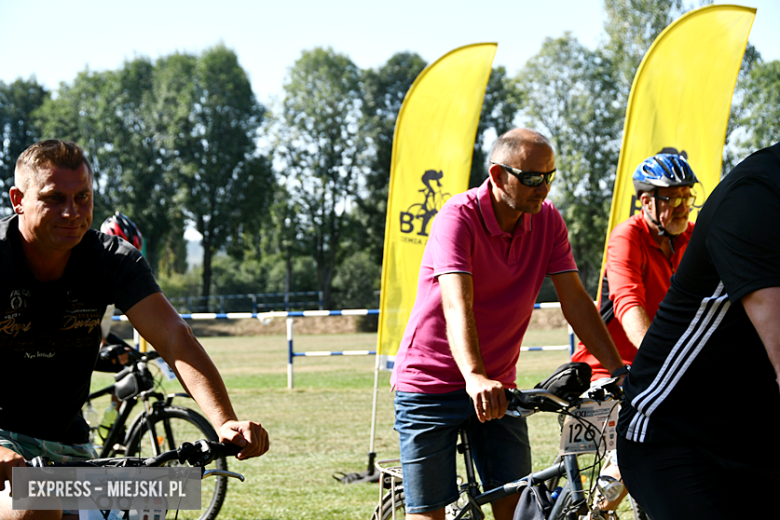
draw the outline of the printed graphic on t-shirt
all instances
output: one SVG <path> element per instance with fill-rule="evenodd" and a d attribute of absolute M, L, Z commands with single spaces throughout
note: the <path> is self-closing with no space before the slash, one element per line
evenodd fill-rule
<path fill-rule="evenodd" d="M 5 351 L 21 360 L 43 360 L 56 358 L 58 354 L 68 355 L 77 349 L 96 347 L 98 341 L 94 332 L 99 329 L 101 317 L 101 309 L 85 301 L 72 291 L 59 292 L 55 286 L 52 290 L 43 290 L 13 289 L 10 293 L 5 311 L 0 322 L 0 346 L 5 347 Z"/>

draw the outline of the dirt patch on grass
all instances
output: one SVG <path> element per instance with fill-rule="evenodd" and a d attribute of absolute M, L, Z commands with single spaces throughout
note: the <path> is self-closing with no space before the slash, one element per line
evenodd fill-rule
<path fill-rule="evenodd" d="M 564 328 L 568 325 L 560 309 L 558 308 L 554 308 L 550 309 L 539 309 L 534 311 L 529 325 L 529 329 L 538 330 L 549 330 L 553 329 Z"/>

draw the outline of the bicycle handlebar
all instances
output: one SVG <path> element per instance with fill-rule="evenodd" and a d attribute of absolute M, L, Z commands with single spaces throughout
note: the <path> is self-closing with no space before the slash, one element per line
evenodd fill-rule
<path fill-rule="evenodd" d="M 526 390 L 507 389 L 508 405 L 508 414 L 519 416 L 527 416 L 540 411 L 547 412 L 562 412 L 577 404 L 581 398 L 575 398 L 571 400 L 567 400 L 547 390 L 535 388 Z M 605 401 L 611 399 L 622 399 L 622 390 L 617 384 L 617 378 L 610 378 L 595 385 L 585 392 L 584 397 L 599 401 Z"/>
<path fill-rule="evenodd" d="M 509 389 L 512 403 L 517 407 L 534 410 L 543 411 L 555 411 L 565 409 L 570 406 L 570 402 L 560 397 L 549 391 L 541 389 L 533 389 L 523 390 Z"/>
<path fill-rule="evenodd" d="M 91 459 L 82 461 L 62 462 L 53 462 L 44 457 L 36 457 L 27 463 L 28 466 L 37 467 L 142 467 L 159 467 L 168 462 L 175 461 L 202 468 L 210 463 L 215 459 L 224 456 L 235 456 L 241 451 L 241 447 L 231 443 L 220 443 L 201 439 L 193 443 L 185 442 L 177 449 L 164 452 L 157 456 L 147 458 L 135 457 Z"/>
<path fill-rule="evenodd" d="M 160 357 L 156 351 L 139 352 L 139 351 L 121 344 L 117 344 L 115 345 L 109 345 L 102 348 L 99 354 L 100 359 L 104 361 L 111 361 L 112 359 L 116 359 L 123 354 L 127 354 L 131 362 L 132 363 L 136 363 L 145 359 L 150 360 Z"/>

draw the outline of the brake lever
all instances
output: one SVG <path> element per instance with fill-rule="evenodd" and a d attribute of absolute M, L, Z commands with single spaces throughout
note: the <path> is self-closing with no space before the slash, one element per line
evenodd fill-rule
<path fill-rule="evenodd" d="M 211 470 L 205 470 L 203 474 L 202 479 L 204 479 L 210 476 L 222 476 L 227 477 L 236 478 L 243 482 L 246 480 L 243 475 L 235 472 L 224 470 L 215 469 Z"/>

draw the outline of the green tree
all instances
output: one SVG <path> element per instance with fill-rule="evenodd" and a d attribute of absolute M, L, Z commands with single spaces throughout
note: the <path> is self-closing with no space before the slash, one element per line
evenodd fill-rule
<path fill-rule="evenodd" d="M 203 296 L 209 296 L 211 290 L 212 260 L 218 251 L 227 246 L 233 252 L 240 251 L 242 242 L 259 228 L 262 216 L 273 192 L 270 161 L 257 153 L 256 141 L 265 109 L 257 102 L 246 74 L 233 51 L 220 45 L 206 51 L 197 58 L 185 55 L 176 55 L 167 60 L 164 75 L 156 85 L 157 92 L 158 128 L 169 148 L 167 152 L 179 190 L 177 196 L 187 217 L 202 236 L 203 256 Z"/>
<path fill-rule="evenodd" d="M 550 138 L 556 152 L 556 164 L 558 172 L 551 196 L 561 211 L 568 226 L 574 255 L 580 270 L 580 275 L 587 289 L 594 294 L 596 290 L 618 156 L 623 115 L 623 109 L 614 100 L 618 97 L 617 72 L 613 62 L 599 51 L 590 51 L 579 43 L 571 34 L 567 33 L 562 38 L 545 40 L 540 52 L 531 59 L 521 71 L 517 80 L 524 90 L 524 116 L 532 128 L 540 130 Z"/>
<path fill-rule="evenodd" d="M 181 157 L 190 151 L 187 147 L 190 143 L 184 138 L 193 134 L 195 123 L 191 115 L 194 104 L 194 92 L 192 81 L 197 63 L 197 56 L 175 53 L 156 60 L 155 64 L 150 96 L 147 104 L 151 129 L 160 152 L 160 161 L 163 168 L 162 178 L 170 191 L 166 204 L 172 216 L 171 232 L 164 242 L 160 244 L 160 271 L 170 275 L 174 273 L 184 273 L 187 268 L 187 259 L 186 242 L 184 238 L 185 222 L 184 207 L 181 195 L 182 190 L 180 179 Z M 198 271 L 202 280 L 203 270 Z"/>
<path fill-rule="evenodd" d="M 112 212 L 113 195 L 110 191 L 119 184 L 114 145 L 114 137 L 124 135 L 121 118 L 116 109 L 116 103 L 120 90 L 117 74 L 113 71 L 95 72 L 86 70 L 79 73 L 71 84 L 62 83 L 55 97 L 47 100 L 36 113 L 43 134 L 49 137 L 70 140 L 78 143 L 87 153 L 95 174 L 95 219 L 99 225 L 100 218 Z"/>
<path fill-rule="evenodd" d="M 770 62 L 757 62 L 746 78 L 741 105 L 742 110 L 738 122 L 745 135 L 740 143 L 742 153 L 740 159 L 754 151 L 774 144 L 780 140 L 780 61 L 775 60 Z"/>
<path fill-rule="evenodd" d="M 376 264 L 374 260 L 367 251 L 359 251 L 345 259 L 339 267 L 333 281 L 333 301 L 336 307 L 341 309 L 348 308 L 375 308 L 379 305 L 378 293 L 380 286 L 381 265 Z"/>
<path fill-rule="evenodd" d="M 381 267 L 383 252 L 390 170 L 391 166 L 394 133 L 396 120 L 406 94 L 414 81 L 427 64 L 417 53 L 403 52 L 394 55 L 380 68 L 363 70 L 362 80 L 363 100 L 361 126 L 361 136 L 366 142 L 367 156 L 367 170 L 363 178 L 364 186 L 356 201 L 357 205 L 356 216 L 358 223 L 355 229 L 354 241 L 358 250 L 367 251 L 376 264 Z"/>
<path fill-rule="evenodd" d="M 628 94 L 640 62 L 656 38 L 668 25 L 685 12 L 682 0 L 604 0 L 604 8 L 606 15 L 604 26 L 606 41 L 604 54 L 609 57 L 617 71 L 616 78 L 619 84 L 619 104 L 624 110 L 627 104 Z"/>
<path fill-rule="evenodd" d="M 171 251 L 178 251 L 178 256 L 170 265 L 177 265 L 178 272 L 182 272 L 182 264 L 186 265 L 186 252 L 180 250 L 184 247 L 184 217 L 181 205 L 176 203 L 177 188 L 169 162 L 164 159 L 167 151 L 156 132 L 156 114 L 153 109 L 155 77 L 160 73 L 161 62 L 153 63 L 145 57 L 126 62 L 115 74 L 119 92 L 114 101 L 114 109 L 120 120 L 119 130 L 114 134 L 112 150 L 114 161 L 112 167 L 116 184 L 110 192 L 111 197 L 108 201 L 110 211 L 122 210 L 139 226 L 145 238 L 147 259 L 154 269 L 159 272 L 163 258 L 171 259 Z"/>
<path fill-rule="evenodd" d="M 62 84 L 56 98 L 48 100 L 37 113 L 44 132 L 48 135 L 75 141 L 82 145 L 88 154 L 95 173 L 95 227 L 116 210 L 125 213 L 140 227 L 145 239 L 147 260 L 156 272 L 161 257 L 168 255 L 166 249 L 183 235 L 183 216 L 180 208 L 174 203 L 175 187 L 171 182 L 170 172 L 163 158 L 163 147 L 155 132 L 155 114 L 151 109 L 154 77 L 157 72 L 151 61 L 142 57 L 127 62 L 117 71 L 94 72 L 84 71 L 70 84 Z"/>
<path fill-rule="evenodd" d="M 505 67 L 500 66 L 493 69 L 487 85 L 474 146 L 469 183 L 469 187 L 479 186 L 487 177 L 487 150 L 485 150 L 485 140 L 489 131 L 498 136 L 515 127 L 514 122 L 522 102 L 522 92 L 516 82 L 508 76 Z"/>
<path fill-rule="evenodd" d="M 40 139 L 40 131 L 33 117 L 34 111 L 39 107 L 50 97 L 50 93 L 32 77 L 28 80 L 18 79 L 8 85 L 0 80 L 0 193 L 3 201 L 7 201 L 9 188 L 14 184 L 14 173 L 16 161 L 19 155 L 29 146 Z M 11 214 L 10 203 L 2 203 L 3 213 Z"/>
<path fill-rule="evenodd" d="M 19 155 L 29 146 L 40 139 L 40 130 L 32 114 L 50 97 L 50 93 L 32 77 L 28 80 L 18 79 L 12 83 L 6 84 L 0 81 L 0 191 L 3 202 L 8 200 L 8 190 L 14 183 L 14 172 Z M 10 204 L 6 202 L 2 206 L 4 213 L 11 214 Z"/>
<path fill-rule="evenodd" d="M 761 55 L 752 44 L 748 43 L 742 61 L 732 101 L 727 128 L 723 157 L 721 176 L 728 174 L 738 162 L 749 154 L 750 150 L 744 147 L 749 145 L 744 136 L 751 133 L 752 119 L 750 115 L 752 94 L 747 91 L 752 90 L 751 81 L 751 73 L 755 65 L 761 64 Z"/>
<path fill-rule="evenodd" d="M 267 214 L 268 225 L 264 228 L 262 235 L 258 235 L 257 246 L 251 255 L 258 258 L 267 266 L 269 262 L 275 266 L 265 271 L 274 273 L 268 280 L 265 290 L 271 292 L 312 291 L 317 290 L 316 269 L 313 265 L 313 258 L 307 256 L 304 239 L 305 226 L 299 206 L 293 199 L 286 186 L 276 186 L 276 194 Z M 302 258 L 312 262 L 312 267 L 309 273 L 302 278 L 300 269 L 296 270 L 296 265 L 300 265 Z M 279 273 L 283 273 L 283 277 L 279 278 Z"/>
<path fill-rule="evenodd" d="M 284 86 L 285 97 L 282 103 L 281 115 L 275 130 L 275 145 L 276 158 L 282 166 L 282 178 L 290 195 L 289 202 L 301 209 L 297 216 L 305 232 L 298 237 L 305 251 L 310 252 L 316 263 L 319 290 L 323 293 L 324 304 L 329 307 L 332 278 L 345 253 L 343 242 L 350 210 L 355 199 L 359 177 L 362 172 L 361 159 L 362 148 L 358 135 L 361 97 L 359 69 L 349 58 L 330 49 L 317 48 L 310 51 L 304 51 L 291 69 Z"/>

